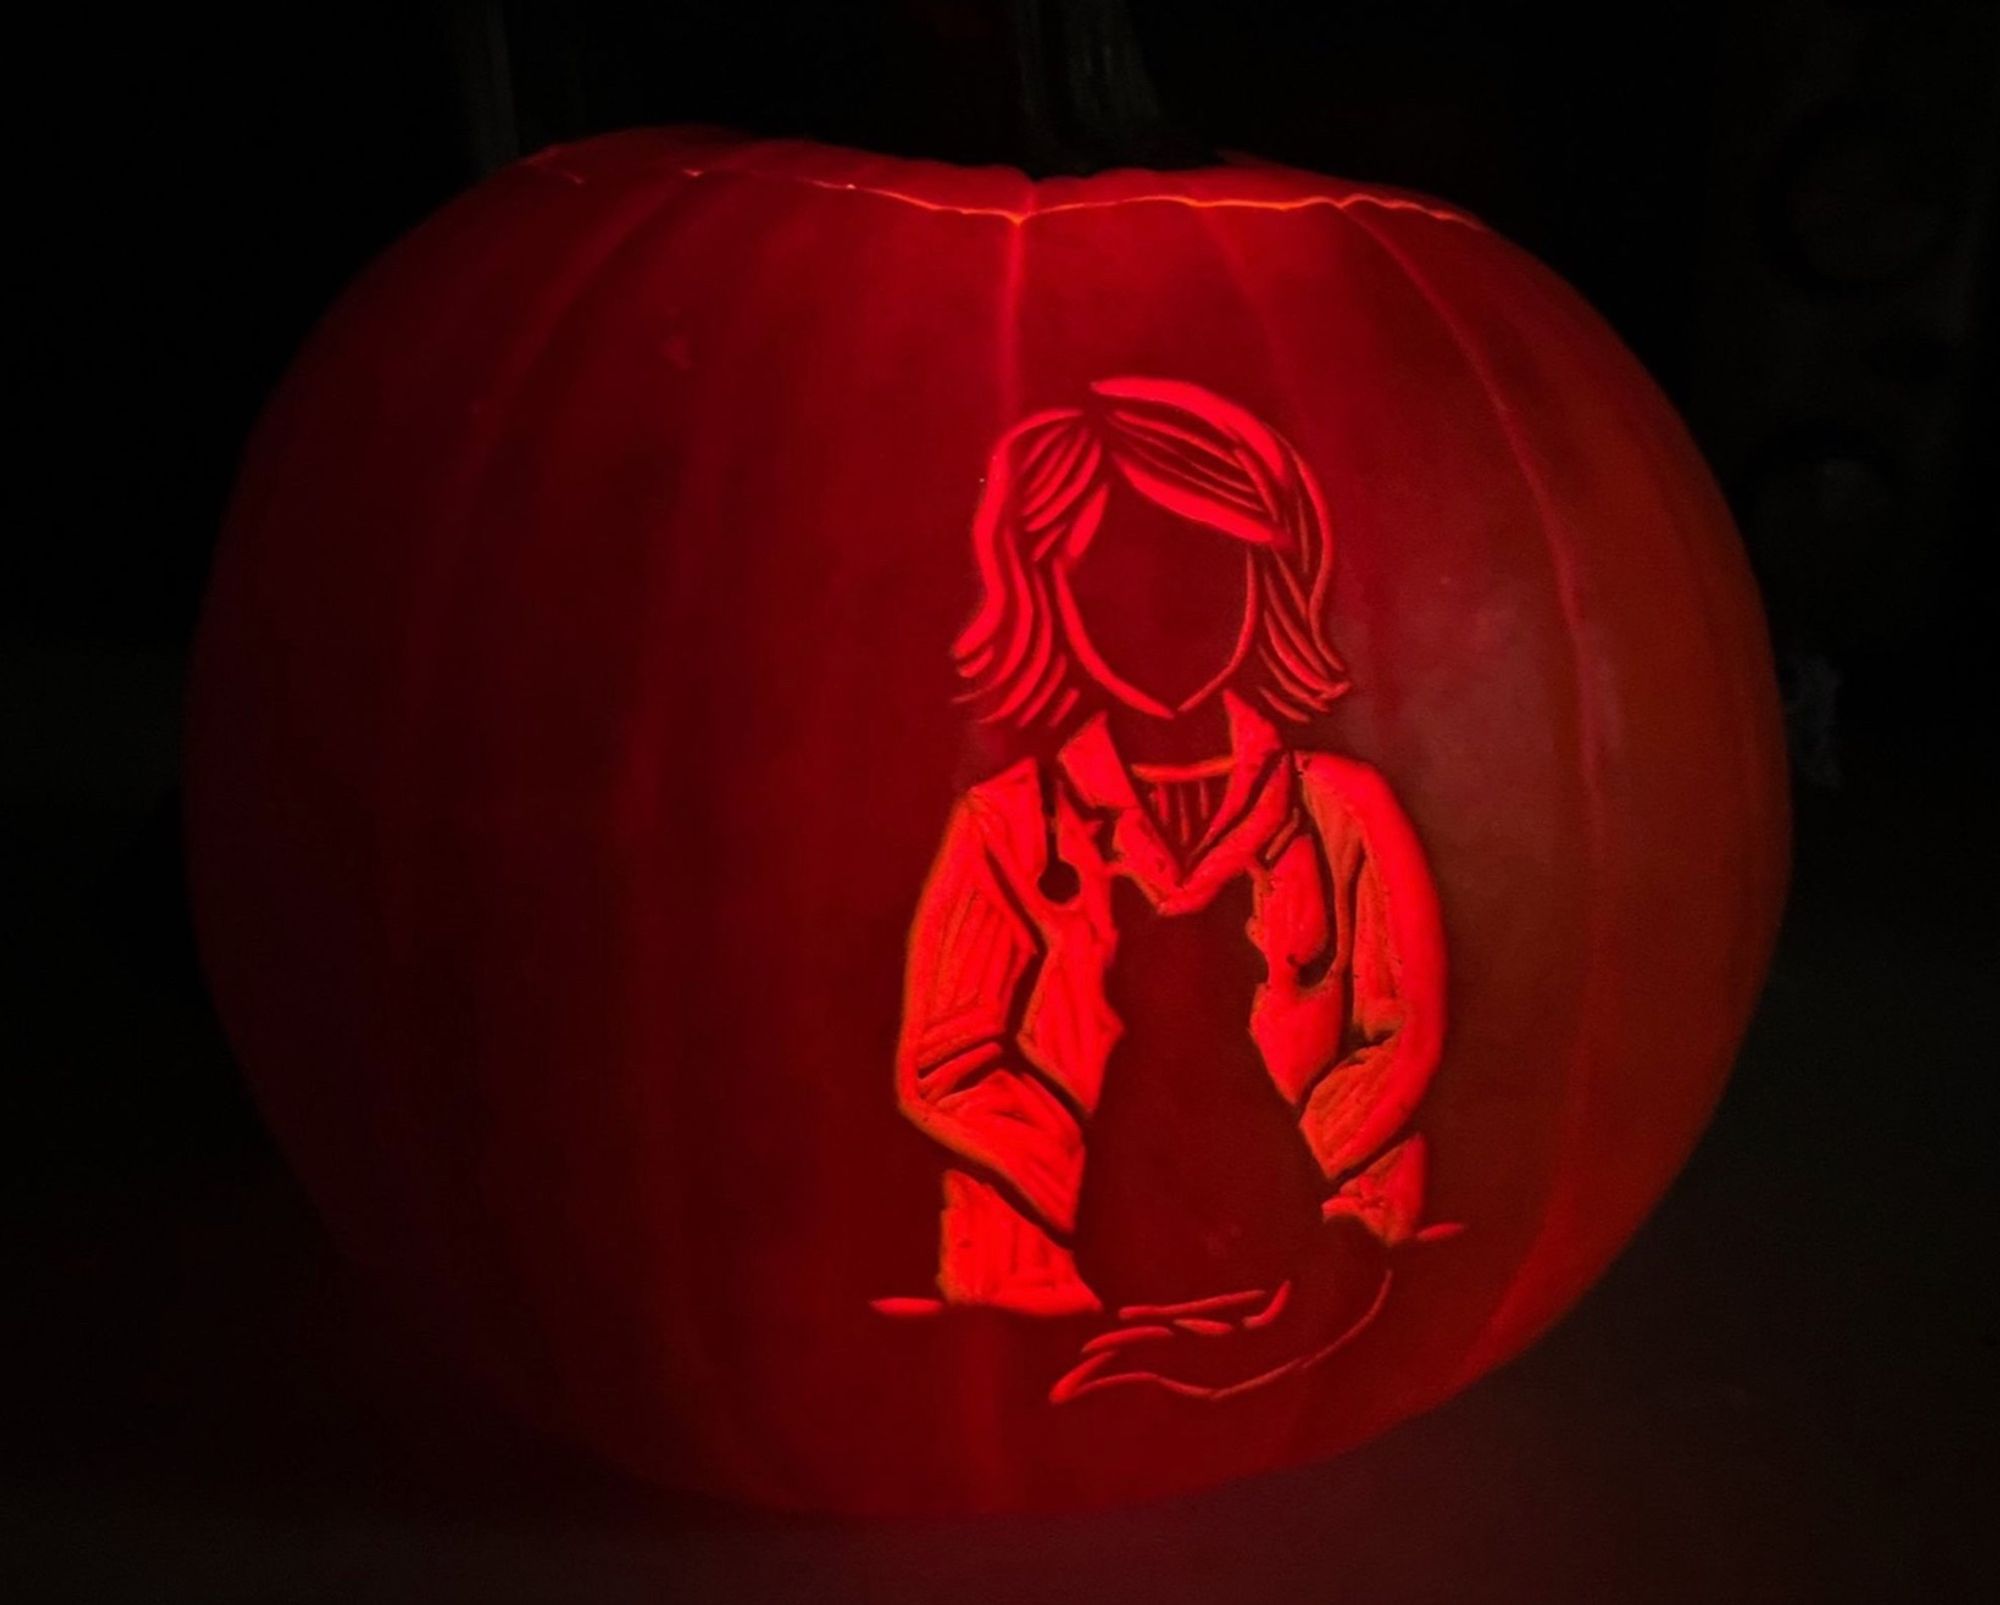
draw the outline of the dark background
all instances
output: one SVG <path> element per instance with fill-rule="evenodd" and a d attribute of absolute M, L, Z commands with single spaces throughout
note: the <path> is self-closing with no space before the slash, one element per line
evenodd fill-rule
<path fill-rule="evenodd" d="M 1655 1219 L 1579 1311 L 1529 1356 L 1442 1410 L 1341 1461 L 1163 1507 L 1085 1519 L 852 1527 L 708 1507 L 636 1487 L 499 1419 L 385 1325 L 341 1272 L 256 1121 L 200 992 L 179 882 L 175 763 L 181 667 L 244 431 L 311 322 L 360 264 L 485 169 L 547 143 L 631 123 L 697 119 L 964 159 L 1004 159 L 1023 141 L 1009 5 L 971 0 L 835 5 L 796 0 L 408 0 L 120 14 L 86 5 L 12 25 L 6 72 L 14 409 L 0 573 L 3 1010 L 0 1014 L 0 1593 L 11 1599 L 1232 1598 L 1242 1600 L 1950 1600 L 2000 1597 L 1991 1541 L 1995 1342 L 1991 1096 L 1999 991 L 1991 567 L 2000 179 L 2000 7 L 1784 0 L 1664 7 L 1146 0 L 1137 32 L 1174 125 L 1213 145 L 1447 196 L 1549 261 L 1606 314 L 1681 407 L 1729 493 L 1766 589 L 1792 722 L 1798 818 L 1795 896 L 1765 1003 L 1714 1129 Z"/>

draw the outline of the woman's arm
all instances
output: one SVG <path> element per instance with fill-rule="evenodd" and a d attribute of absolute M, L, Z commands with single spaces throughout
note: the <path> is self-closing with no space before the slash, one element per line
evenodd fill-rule
<path fill-rule="evenodd" d="M 1274 1071 L 1298 1112 L 1300 1131 L 1334 1191 L 1324 1206 L 1326 1215 L 1351 1215 L 1391 1243 L 1413 1233 L 1422 1202 L 1424 1155 L 1421 1138 L 1398 1139 L 1436 1069 L 1444 1033 L 1445 959 L 1442 924 L 1435 888 L 1413 828 L 1381 775 L 1356 760 L 1315 754 L 1300 760 L 1301 798 L 1317 840 L 1319 903 L 1333 961 L 1318 975 L 1308 960 L 1277 976 L 1268 990 L 1280 1016 Z"/>
<path fill-rule="evenodd" d="M 1045 1227 L 1066 1234 L 1074 1230 L 1083 1154 L 1081 1123 L 1058 1088 L 1029 1065 L 1013 1036 L 1018 996 L 1032 985 L 1043 953 L 1034 925 L 988 846 L 974 800 L 958 804 L 921 899 L 910 937 L 903 1023 L 897 1059 L 897 1089 L 902 1108 L 921 1129 L 1013 1191 Z"/>

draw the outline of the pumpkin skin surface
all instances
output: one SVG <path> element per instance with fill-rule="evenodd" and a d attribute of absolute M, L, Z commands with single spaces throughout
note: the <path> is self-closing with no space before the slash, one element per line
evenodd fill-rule
<path fill-rule="evenodd" d="M 475 1372 L 535 1418 L 667 1483 L 785 1506 L 865 1513 L 1075 1507 L 1164 1495 L 1337 1452 L 1446 1397 L 1529 1343 L 1599 1275 L 1670 1182 L 1717 1099 L 1761 981 L 1782 898 L 1787 835 L 1780 733 L 1761 611 L 1725 507 L 1672 410 L 1606 327 L 1548 270 L 1449 206 L 1259 164 L 1048 181 L 693 130 L 649 130 L 557 149 L 495 175 L 384 255 L 318 329 L 257 428 L 219 552 L 194 661 L 187 764 L 190 868 L 204 965 L 259 1104 L 341 1245 Z M 1140 738 L 1199 729 L 1161 760 Z"/>

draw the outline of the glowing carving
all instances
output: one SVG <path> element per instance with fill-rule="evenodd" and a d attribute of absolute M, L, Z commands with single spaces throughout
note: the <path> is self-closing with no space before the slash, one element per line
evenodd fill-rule
<path fill-rule="evenodd" d="M 952 815 L 911 927 L 895 1085 L 903 1111 L 954 1157 L 945 1174 L 937 1299 L 882 1299 L 876 1308 L 902 1317 L 979 1304 L 1037 1317 L 1094 1316 L 1076 1365 L 1051 1388 L 1056 1403 L 1114 1385 L 1152 1385 L 1183 1396 L 1224 1399 L 1307 1367 L 1354 1339 L 1384 1306 L 1396 1250 L 1454 1229 L 1422 1226 L 1427 1150 L 1408 1123 L 1437 1064 L 1443 1033 L 1443 943 L 1435 893 L 1415 834 L 1383 778 L 1360 761 L 1293 746 L 1278 729 L 1325 712 L 1349 685 L 1325 630 L 1333 561 L 1326 512 L 1315 480 L 1289 442 L 1241 408 L 1192 383 L 1128 377 L 1094 384 L 1082 407 L 1037 413 L 1011 428 L 994 451 L 972 533 L 984 598 L 954 650 L 978 717 L 1022 731 L 1029 755 L 964 793 Z M 1147 1065 L 1112 1061 L 1128 1026 L 1109 1002 L 1121 939 L 1118 887 L 1135 887 L 1153 916 L 1181 922 L 1248 884 L 1247 937 L 1261 963 L 1243 1030 L 1312 1164 L 1319 1220 L 1281 1246 L 1285 1275 L 1111 1303 L 1080 1261 L 1092 1132 L 1109 1075 L 1145 1077 Z M 1149 690 L 1099 646 L 1073 580 L 1117 497 L 1145 505 L 1242 546 L 1241 615 L 1219 668 L 1180 695 Z M 1231 751 L 1194 764 L 1129 764 L 1116 744 L 1114 719 L 1176 722 L 1220 703 Z M 1224 1218 L 1209 1236 L 1220 1276 L 1242 1223 Z"/>

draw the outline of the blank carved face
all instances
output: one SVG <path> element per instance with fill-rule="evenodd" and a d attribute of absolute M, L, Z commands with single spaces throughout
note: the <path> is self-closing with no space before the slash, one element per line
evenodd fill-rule
<path fill-rule="evenodd" d="M 1152 502 L 1119 479 L 1111 487 L 1103 519 L 1088 547 L 1068 570 L 1067 580 L 1089 643 L 1120 682 L 1134 686 L 1175 717 L 1209 702 L 1239 660 L 1255 579 L 1252 547 Z"/>

